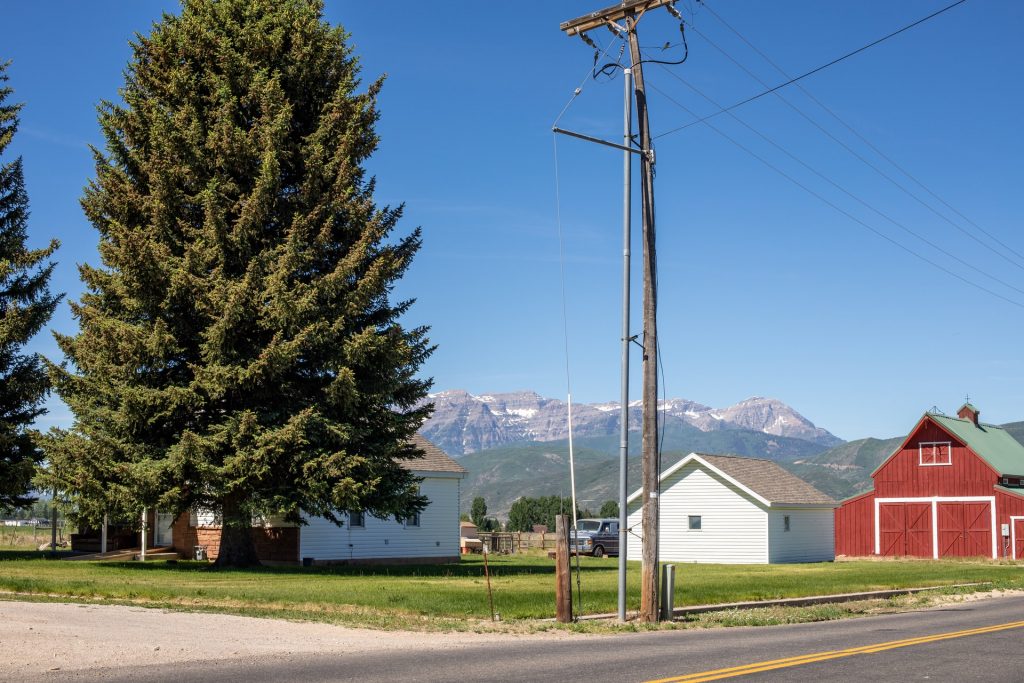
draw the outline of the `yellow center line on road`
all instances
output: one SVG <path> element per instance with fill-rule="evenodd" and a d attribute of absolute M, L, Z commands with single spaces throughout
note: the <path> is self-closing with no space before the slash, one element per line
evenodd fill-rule
<path fill-rule="evenodd" d="M 957 638 L 995 632 L 1024 627 L 1024 620 L 1002 624 L 914 638 L 879 643 L 841 650 L 821 652 L 762 662 L 647 681 L 646 683 L 700 683 L 767 671 L 797 666 L 862 654 L 871 654 L 893 649 Z"/>

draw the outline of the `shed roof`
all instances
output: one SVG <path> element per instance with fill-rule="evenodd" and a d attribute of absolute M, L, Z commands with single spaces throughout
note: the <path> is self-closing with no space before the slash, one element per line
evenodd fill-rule
<path fill-rule="evenodd" d="M 776 462 L 769 460 L 730 455 L 698 454 L 702 459 L 752 490 L 773 504 L 834 505 L 836 501 L 810 484 L 784 469 Z"/>
<path fill-rule="evenodd" d="M 957 438 L 1001 474 L 1024 475 L 1024 446 L 1005 430 L 995 425 L 980 423 L 976 425 L 971 421 L 930 412 L 925 415 Z"/>
<path fill-rule="evenodd" d="M 808 483 L 784 469 L 774 461 L 734 455 L 717 455 L 692 453 L 663 472 L 661 476 L 662 481 L 690 462 L 696 461 L 712 468 L 754 494 L 769 505 L 800 505 L 830 507 L 837 507 L 837 502 Z M 631 502 L 643 492 L 638 490 L 630 498 Z"/>
<path fill-rule="evenodd" d="M 435 472 L 466 473 L 466 469 L 445 453 L 438 447 L 418 433 L 411 438 L 411 443 L 423 452 L 423 457 L 400 461 L 401 466 L 411 471 L 428 472 Z"/>

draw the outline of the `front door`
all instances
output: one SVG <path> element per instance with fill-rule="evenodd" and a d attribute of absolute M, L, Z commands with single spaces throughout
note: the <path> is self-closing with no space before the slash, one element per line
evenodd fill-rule
<path fill-rule="evenodd" d="M 174 519 L 173 514 L 169 513 L 157 512 L 156 517 L 156 523 L 154 533 L 154 546 L 161 547 L 167 546 L 168 547 L 173 545 L 173 540 L 172 527 Z"/>

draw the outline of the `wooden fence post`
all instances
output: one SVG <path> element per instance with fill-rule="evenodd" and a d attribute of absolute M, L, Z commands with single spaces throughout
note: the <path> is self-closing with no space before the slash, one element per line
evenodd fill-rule
<path fill-rule="evenodd" d="M 556 515 L 556 621 L 563 623 L 572 622 L 572 603 L 569 554 L 569 523 L 567 515 Z"/>

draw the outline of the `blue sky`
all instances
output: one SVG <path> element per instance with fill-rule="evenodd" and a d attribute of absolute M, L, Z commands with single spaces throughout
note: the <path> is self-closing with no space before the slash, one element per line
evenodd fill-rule
<path fill-rule="evenodd" d="M 778 397 L 844 439 L 903 434 L 926 408 L 954 411 L 967 394 L 994 423 L 1024 419 L 1024 259 L 997 244 L 902 175 L 797 88 L 780 91 L 787 100 L 934 209 L 930 210 L 857 159 L 773 95 L 759 99 L 709 123 L 842 210 L 939 265 L 992 291 L 985 293 L 911 255 L 830 207 L 701 123 L 658 139 L 656 192 L 660 291 L 659 319 L 666 394 L 721 407 L 754 395 Z M 567 137 L 556 140 L 560 201 L 556 203 L 553 122 L 590 69 L 592 50 L 558 32 L 559 23 L 605 4 L 575 0 L 556 3 L 379 3 L 327 1 L 326 17 L 350 31 L 367 78 L 389 74 L 381 100 L 380 149 L 371 162 L 381 204 L 407 204 L 401 229 L 424 228 L 424 248 L 396 295 L 418 298 L 407 322 L 430 325 L 438 350 L 424 369 L 440 389 L 463 388 L 476 393 L 529 389 L 564 398 L 566 386 L 557 212 L 564 237 L 569 359 L 574 400 L 592 402 L 618 398 L 621 277 L 621 154 Z M 971 221 L 1020 254 L 1024 136 L 1021 132 L 1024 6 L 1013 2 L 972 0 L 919 27 L 802 81 L 803 86 L 857 132 Z M 129 54 L 128 39 L 178 3 L 152 0 L 89 3 L 57 1 L 6 6 L 0 30 L 0 58 L 12 59 L 11 84 L 26 105 L 12 151 L 24 156 L 34 245 L 58 236 L 62 243 L 53 288 L 77 299 L 80 289 L 75 263 L 96 261 L 96 239 L 77 202 L 93 170 L 87 144 L 99 142 L 94 106 L 101 98 L 115 98 Z M 688 62 L 675 68 L 646 65 L 655 134 L 690 122 L 717 109 L 694 90 L 726 105 L 763 89 L 714 46 L 772 85 L 786 80 L 716 19 L 709 7 L 791 74 L 802 73 L 946 5 L 940 0 L 840 2 L 715 0 L 704 6 L 683 0 L 679 6 L 690 24 Z M 559 124 L 608 139 L 621 136 L 622 81 L 588 81 Z M 678 39 L 677 22 L 660 10 L 641 23 L 641 44 L 656 47 Z M 68 411 L 53 399 L 42 426 L 69 424 Z M 846 194 L 743 126 L 744 122 L 851 194 Z M 71 333 L 75 326 L 65 303 L 52 321 L 52 329 Z M 59 358 L 49 332 L 34 340 L 32 349 Z M 604 47 L 613 36 L 601 30 L 593 35 Z M 894 223 L 927 238 L 938 251 Z"/>

